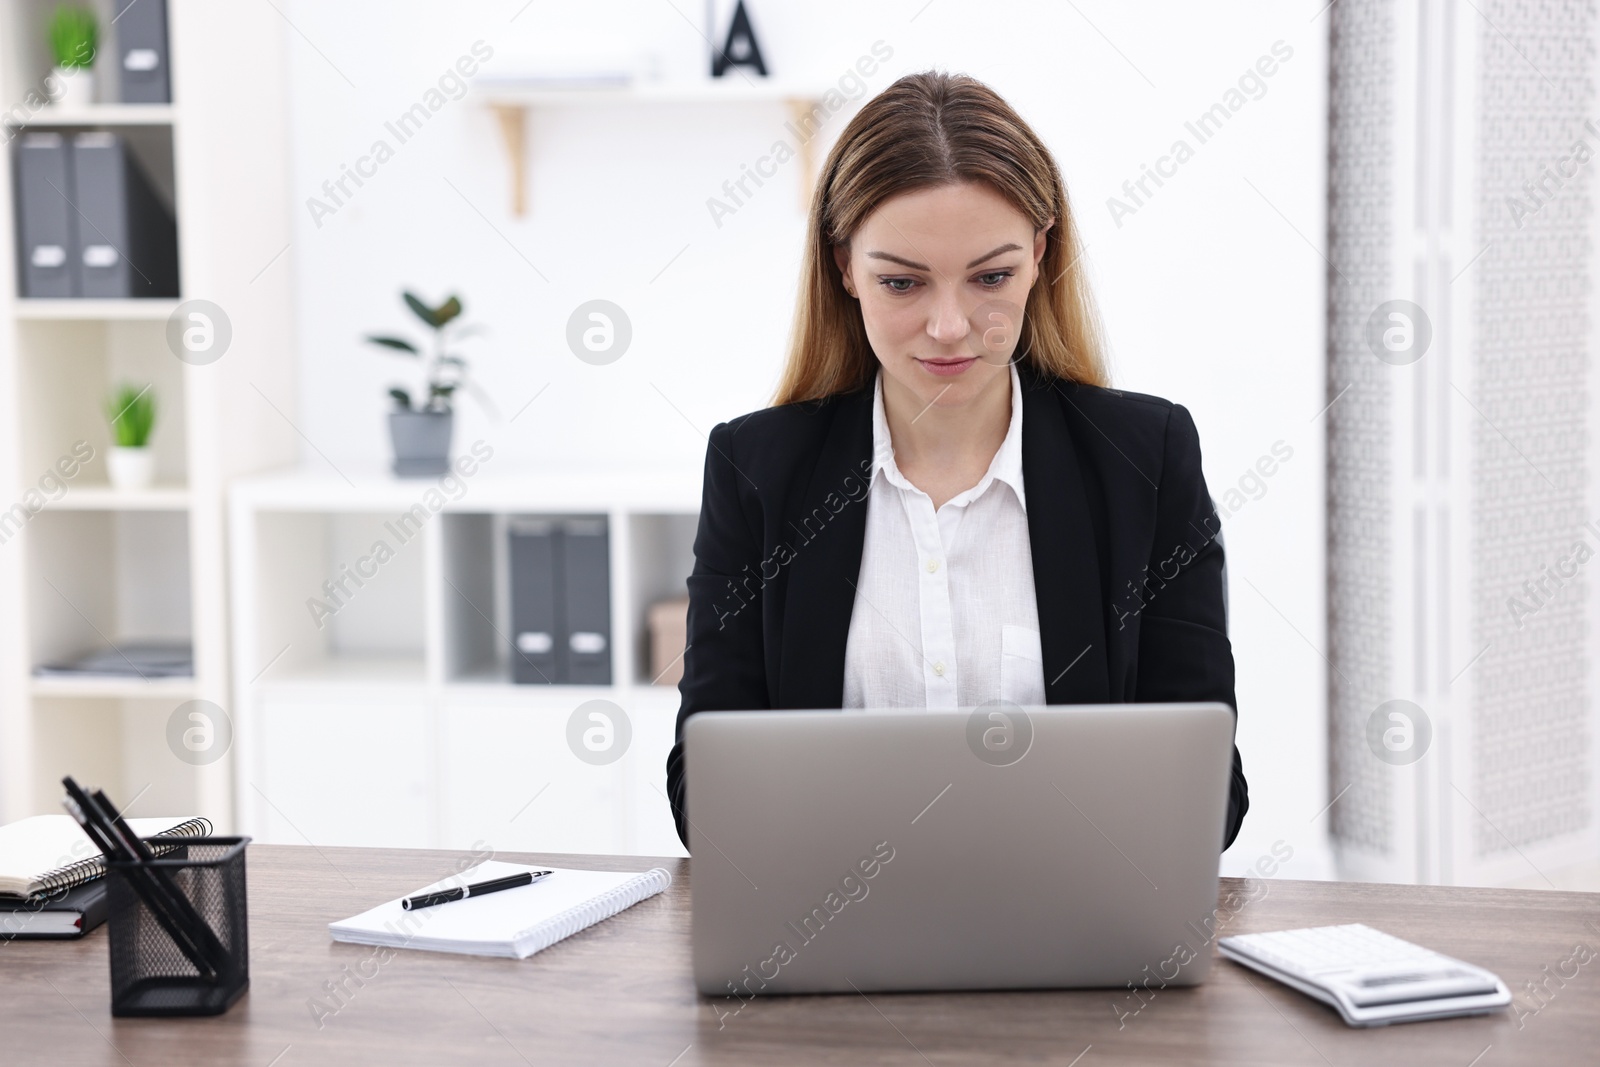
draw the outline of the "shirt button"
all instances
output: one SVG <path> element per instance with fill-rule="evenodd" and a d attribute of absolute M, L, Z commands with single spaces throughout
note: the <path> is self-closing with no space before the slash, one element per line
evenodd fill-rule
<path fill-rule="evenodd" d="M 936 559 L 929 559 L 926 563 L 926 569 L 929 573 L 933 573 L 937 571 L 939 567 L 939 561 Z"/>
<path fill-rule="evenodd" d="M 933 664 L 933 669 L 936 675 L 943 676 L 945 669 L 945 664 L 941 661 Z"/>

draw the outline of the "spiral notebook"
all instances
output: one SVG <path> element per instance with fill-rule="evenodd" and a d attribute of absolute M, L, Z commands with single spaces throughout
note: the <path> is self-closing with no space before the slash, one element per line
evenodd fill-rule
<path fill-rule="evenodd" d="M 32 899 L 89 882 L 105 873 L 103 857 L 81 828 L 68 814 L 31 816 L 0 828 L 0 899 Z M 128 818 L 129 828 L 142 839 L 159 835 L 195 837 L 210 835 L 211 825 L 205 818 Z"/>
<path fill-rule="evenodd" d="M 474 868 L 406 894 L 410 896 L 535 870 L 551 870 L 550 876 L 526 886 L 407 912 L 397 899 L 328 926 L 333 940 L 358 944 L 522 959 L 665 890 L 671 883 L 670 873 L 660 867 L 644 872 L 617 872 L 538 867 L 489 860 Z"/>

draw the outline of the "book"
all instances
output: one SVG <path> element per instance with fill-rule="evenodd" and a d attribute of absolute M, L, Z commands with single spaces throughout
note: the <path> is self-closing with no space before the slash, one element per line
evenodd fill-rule
<path fill-rule="evenodd" d="M 33 900 L 11 899 L 0 902 L 0 941 L 38 939 L 70 939 L 80 937 L 99 926 L 105 921 L 108 909 L 106 879 L 96 879 L 91 882 L 45 895 Z"/>
<path fill-rule="evenodd" d="M 552 870 L 549 876 L 526 886 L 409 911 L 403 909 L 400 898 L 328 926 L 333 940 L 365 945 L 523 959 L 665 890 L 671 883 L 671 874 L 661 867 L 644 872 L 614 872 L 527 866 L 490 860 L 471 869 L 408 893 L 408 897 L 535 870 Z"/>
<path fill-rule="evenodd" d="M 105 873 L 104 858 L 73 818 L 63 814 L 34 816 L 0 827 L 0 903 L 14 903 L 19 899 L 29 901 L 94 880 Z M 127 819 L 130 828 L 141 838 L 160 836 L 202 837 L 211 834 L 211 823 L 203 818 L 152 817 Z"/>
<path fill-rule="evenodd" d="M 118 643 L 84 653 L 74 658 L 39 664 L 33 672 L 38 676 L 68 676 L 101 675 L 124 677 L 160 678 L 193 676 L 192 645 L 186 641 L 137 640 Z"/>

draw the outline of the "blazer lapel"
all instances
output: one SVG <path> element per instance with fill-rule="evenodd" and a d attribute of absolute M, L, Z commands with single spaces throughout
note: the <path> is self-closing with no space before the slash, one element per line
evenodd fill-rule
<path fill-rule="evenodd" d="M 1047 704 L 1106 703 L 1110 698 L 1105 608 L 1098 557 L 1080 459 L 1060 403 L 1050 385 L 1027 364 L 1019 364 L 1023 400 L 1022 461 Z"/>
<path fill-rule="evenodd" d="M 776 708 L 836 708 L 842 706 L 846 646 L 864 545 L 872 440 L 872 388 L 841 396 L 799 508 L 787 513 L 784 539 L 794 552 L 788 566 Z M 1027 513 L 1047 703 L 1106 703 L 1110 700 L 1104 596 L 1079 455 L 1058 400 L 1046 382 L 1028 365 L 1020 364 L 1023 408 L 1022 466 L 1028 501 Z"/>
<path fill-rule="evenodd" d="M 779 536 L 793 549 L 786 588 L 776 707 L 794 709 L 840 708 L 843 702 L 845 653 L 864 544 L 871 470 L 873 389 L 869 386 L 840 396 L 815 466 L 797 510 L 785 509 L 785 529 Z"/>

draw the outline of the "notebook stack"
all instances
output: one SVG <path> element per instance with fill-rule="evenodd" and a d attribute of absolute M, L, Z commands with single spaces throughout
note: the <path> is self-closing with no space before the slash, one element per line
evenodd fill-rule
<path fill-rule="evenodd" d="M 105 859 L 76 823 L 66 815 L 40 815 L 0 827 L 0 940 L 80 937 L 102 923 L 106 917 Z M 211 824 L 203 818 L 160 818 L 127 819 L 130 828 L 141 838 L 161 836 L 203 837 L 211 833 Z"/>

